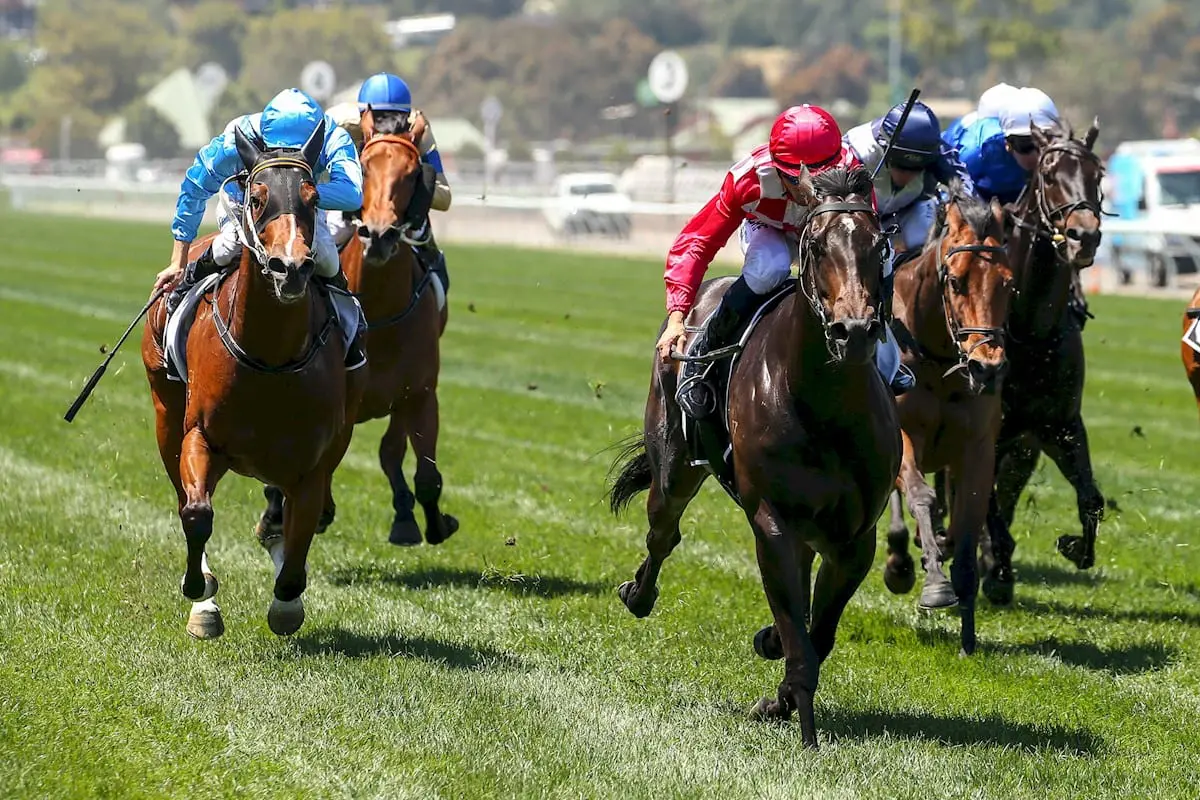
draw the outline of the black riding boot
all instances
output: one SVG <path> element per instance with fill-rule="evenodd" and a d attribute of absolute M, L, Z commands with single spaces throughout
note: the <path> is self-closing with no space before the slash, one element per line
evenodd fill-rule
<path fill-rule="evenodd" d="M 344 363 L 346 369 L 351 370 L 362 366 L 366 361 L 366 355 L 363 343 L 363 338 L 365 331 L 365 321 L 361 316 L 361 309 L 359 327 L 347 350 Z M 340 268 L 335 275 L 327 278 L 319 275 L 313 277 L 325 286 L 327 291 L 331 288 L 346 294 L 352 294 L 349 290 L 347 278 Z"/>
<path fill-rule="evenodd" d="M 415 248 L 418 259 L 425 269 L 433 272 L 440 280 L 443 289 L 448 295 L 449 282 L 444 253 L 442 253 L 430 231 L 427 240 L 421 245 Z"/>
<path fill-rule="evenodd" d="M 743 277 L 739 276 L 724 294 L 717 308 L 706 322 L 687 354 L 690 358 L 702 356 L 714 350 L 733 344 L 733 338 L 746 320 L 761 303 L 764 297 L 752 291 Z M 709 367 L 709 362 L 689 361 L 684 364 L 680 376 L 677 400 L 687 414 L 697 420 L 705 419 L 715 412 L 717 404 L 716 394 L 712 385 L 699 377 Z"/>
<path fill-rule="evenodd" d="M 214 259 L 210 245 L 197 259 L 186 266 L 181 280 L 167 297 L 166 306 L 168 314 L 173 313 L 183 298 L 197 283 L 206 277 L 217 272 L 221 269 Z"/>

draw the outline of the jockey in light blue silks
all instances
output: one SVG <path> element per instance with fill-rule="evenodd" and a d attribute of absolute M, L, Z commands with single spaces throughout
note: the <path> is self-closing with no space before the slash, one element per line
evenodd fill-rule
<path fill-rule="evenodd" d="M 239 126 L 246 135 L 258 140 L 268 149 L 300 149 L 324 119 L 326 139 L 316 167 L 320 210 L 357 210 L 362 205 L 362 172 L 353 142 L 347 132 L 338 127 L 312 98 L 297 89 L 287 89 L 273 98 L 261 113 L 241 116 L 231 121 L 222 133 L 200 150 L 184 177 L 171 230 L 176 242 L 176 253 L 171 266 L 160 274 L 158 285 L 165 285 L 178 274 L 191 242 L 196 237 L 208 200 L 224 188 L 230 199 L 240 204 L 243 193 L 236 181 L 225 182 L 242 171 L 244 166 L 236 148 L 234 128 Z M 219 232 L 207 250 L 184 270 L 184 277 L 168 299 L 168 308 L 173 309 L 191 286 L 204 277 L 231 264 L 241 253 L 241 244 L 237 235 L 238 221 L 223 213 L 218 215 Z M 337 252 L 328 228 L 325 213 L 318 213 L 313 248 L 316 275 L 330 281 L 344 283 Z"/>
<path fill-rule="evenodd" d="M 329 109 L 330 117 L 349 132 L 360 152 L 364 145 L 361 120 L 368 107 L 372 110 L 376 132 L 383 134 L 402 134 L 409 130 L 418 115 L 425 116 L 421 110 L 414 109 L 411 90 L 405 81 L 394 74 L 382 72 L 371 76 L 360 87 L 356 103 L 343 103 Z M 445 258 L 436 242 L 428 222 L 429 210 L 447 211 L 451 204 L 451 191 L 429 119 L 425 117 L 426 127 L 419 146 L 423 168 L 422 178 L 408 210 L 414 220 L 420 218 L 412 227 L 414 238 L 423 243 L 413 248 L 424 269 L 432 270 L 446 291 L 450 287 Z M 349 239 L 353 229 L 342 219 L 345 215 L 331 215 L 330 224 L 339 247 Z"/>

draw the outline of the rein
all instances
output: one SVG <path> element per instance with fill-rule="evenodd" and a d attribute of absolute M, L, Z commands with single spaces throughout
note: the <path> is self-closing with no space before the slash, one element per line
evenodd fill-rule
<path fill-rule="evenodd" d="M 1035 238 L 1048 238 L 1051 242 L 1057 259 L 1064 264 L 1069 263 L 1062 250 L 1067 238 L 1057 227 L 1057 222 L 1063 222 L 1077 210 L 1092 211 L 1097 217 L 1115 215 L 1102 210 L 1102 199 L 1096 202 L 1086 198 L 1050 207 L 1046 198 L 1046 175 L 1043 169 L 1048 154 L 1059 152 L 1069 153 L 1101 166 L 1101 159 L 1081 142 L 1071 138 L 1045 146 L 1039 154 L 1030 185 L 1033 194 L 1032 203 L 1038 215 L 1038 221 L 1031 223 L 1013 213 L 1014 225 L 1034 234 Z"/>
<path fill-rule="evenodd" d="M 801 293 L 806 299 L 821 325 L 828 351 L 834 356 L 831 326 L 817 287 L 815 270 L 808 268 L 809 262 L 813 260 L 815 247 L 810 246 L 813 237 L 812 225 L 816 218 L 824 214 L 867 213 L 876 216 L 875 208 L 868 203 L 843 201 L 828 201 L 818 205 L 809 212 L 800 240 L 801 261 L 799 267 L 798 286 Z M 811 291 L 805 280 L 806 274 L 811 276 Z"/>

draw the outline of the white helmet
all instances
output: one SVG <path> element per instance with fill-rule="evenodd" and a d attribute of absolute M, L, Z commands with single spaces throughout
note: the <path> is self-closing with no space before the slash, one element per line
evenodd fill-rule
<path fill-rule="evenodd" d="M 1012 103 L 1019 88 L 1003 82 L 988 89 L 981 94 L 978 105 L 978 117 L 999 117 L 1004 109 Z"/>
<path fill-rule="evenodd" d="M 1033 125 L 1043 128 L 1052 127 L 1059 121 L 1059 113 L 1052 99 L 1042 91 L 1032 87 L 1023 87 L 1013 94 L 1000 114 L 1001 127 L 1005 136 L 1027 136 L 1031 135 Z"/>

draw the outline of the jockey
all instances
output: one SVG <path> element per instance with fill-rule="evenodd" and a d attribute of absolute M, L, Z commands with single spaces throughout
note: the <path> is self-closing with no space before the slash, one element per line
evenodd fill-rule
<path fill-rule="evenodd" d="M 342 103 L 330 109 L 330 114 L 338 124 L 349 131 L 360 153 L 364 143 L 360 120 L 369 105 L 372 110 L 376 131 L 385 134 L 399 134 L 408 130 L 417 115 L 425 116 L 421 110 L 413 110 L 411 92 L 405 81 L 393 74 L 382 72 L 368 78 L 361 86 L 356 103 Z M 412 203 L 429 203 L 424 209 L 422 224 L 414 229 L 414 238 L 425 242 L 415 249 L 423 267 L 434 272 L 441 281 L 443 290 L 448 290 L 449 282 L 444 255 L 434 239 L 427 215 L 428 209 L 447 211 L 451 204 L 451 192 L 432 130 L 426 117 L 426 127 L 420 146 L 424 168 L 424 193 L 417 191 Z M 349 239 L 352 229 L 343 219 L 330 221 L 340 247 Z"/>
<path fill-rule="evenodd" d="M 942 142 L 939 121 L 931 109 L 923 103 L 916 102 L 894 142 L 884 169 L 879 170 L 874 181 L 875 196 L 881 221 L 884 226 L 894 223 L 901 227 L 896 247 L 908 251 L 920 251 L 936 218 L 938 203 L 936 188 L 938 183 L 948 183 L 951 178 L 958 177 L 967 191 L 973 194 L 974 190 L 970 175 L 953 150 Z M 903 113 L 904 104 L 895 106 L 883 117 L 856 127 L 847 132 L 843 141 L 868 170 L 876 169 Z"/>
<path fill-rule="evenodd" d="M 730 169 L 719 192 L 687 223 L 668 253 L 665 273 L 668 321 L 656 347 L 662 360 L 669 359 L 672 347 L 681 349 L 686 334 L 685 319 L 711 260 L 737 229 L 745 259 L 742 273 L 727 290 L 688 353 L 694 357 L 726 345 L 745 319 L 790 275 L 798 235 L 806 223 L 808 209 L 801 202 L 801 179 L 833 167 L 859 165 L 853 153 L 842 144 L 841 132 L 834 118 L 820 106 L 800 105 L 785 110 L 774 123 L 768 141 Z M 697 378 L 704 366 L 695 360 L 684 364 L 680 380 L 679 403 L 690 416 L 702 419 L 713 410 L 712 388 Z M 901 366 L 899 350 L 889 330 L 885 344 L 877 349 L 877 366 L 898 393 L 912 387 L 913 376 Z M 884 270 L 890 273 L 890 262 L 884 262 Z"/>
<path fill-rule="evenodd" d="M 969 123 L 957 129 L 949 130 L 942 137 L 946 144 L 957 150 L 973 180 L 978 193 L 985 201 L 997 196 L 1004 205 L 1018 199 L 1038 161 L 1038 153 L 1032 137 L 1032 125 L 1047 129 L 1058 125 L 1059 115 L 1054 102 L 1042 91 L 1029 87 L 1018 89 L 1010 87 L 1000 92 L 996 116 L 985 116 L 981 112 Z M 1006 86 L 1002 84 L 990 91 Z"/>
<path fill-rule="evenodd" d="M 300 149 L 325 119 L 325 142 L 314 173 L 319 182 L 319 210 L 344 210 L 362 207 L 362 173 L 353 144 L 346 132 L 338 128 L 311 97 L 295 88 L 278 93 L 259 114 L 244 115 L 231 121 L 220 135 L 199 151 L 183 180 L 172 227 L 175 243 L 171 265 L 157 275 L 155 289 L 167 285 L 182 273 L 182 279 L 166 300 L 169 313 L 198 281 L 231 264 L 242 253 L 237 231 L 240 221 L 222 212 L 218 218 L 220 230 L 203 254 L 184 268 L 191 243 L 197 233 L 208 200 L 224 188 L 232 200 L 240 202 L 243 192 L 236 182 L 225 182 L 245 169 L 235 143 L 234 128 L 240 126 L 245 134 L 258 139 L 269 149 Z M 324 212 L 317 214 L 312 252 L 316 276 L 344 288 L 346 283 Z M 361 365 L 362 359 L 357 337 L 347 354 L 347 364 Z"/>

